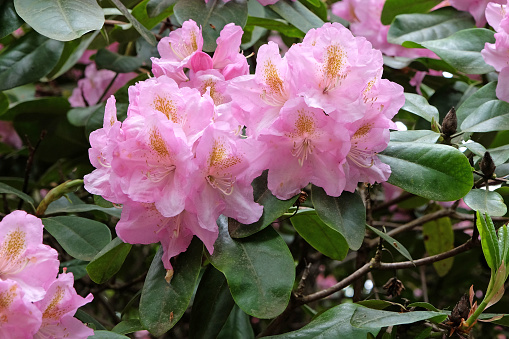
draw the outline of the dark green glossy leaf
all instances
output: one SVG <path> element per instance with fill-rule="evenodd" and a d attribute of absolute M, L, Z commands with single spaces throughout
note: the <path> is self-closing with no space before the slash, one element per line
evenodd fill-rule
<path fill-rule="evenodd" d="M 189 337 L 200 339 L 215 339 L 226 322 L 230 314 L 235 303 L 230 293 L 227 282 L 223 274 L 211 265 L 209 265 L 202 277 L 194 299 L 191 315 Z"/>
<path fill-rule="evenodd" d="M 476 224 L 480 234 L 482 249 L 488 266 L 492 269 L 492 273 L 498 270 L 500 266 L 501 262 L 501 258 L 497 235 L 492 221 L 488 214 L 485 219 L 484 215 L 479 212 L 476 212 L 477 220 Z"/>
<path fill-rule="evenodd" d="M 228 318 L 221 331 L 217 337 L 217 339 L 254 339 L 255 337 L 251 324 L 249 316 L 236 305 L 235 305 L 232 310 Z"/>
<path fill-rule="evenodd" d="M 506 145 L 495 148 L 488 149 L 489 152 L 495 165 L 498 166 L 505 163 L 509 158 L 509 145 Z"/>
<path fill-rule="evenodd" d="M 6 94 L 2 92 L 0 92 L 0 115 L 2 115 L 8 110 L 9 106 L 9 100 Z"/>
<path fill-rule="evenodd" d="M 248 14 L 246 1 L 232 1 L 225 3 L 221 0 L 211 0 L 206 4 L 201 0 L 180 0 L 174 7 L 175 16 L 180 24 L 192 18 L 199 27 L 201 24 L 204 42 L 203 45 L 203 50 L 207 52 L 211 52 L 215 50 L 216 46 L 216 40 L 219 36 L 221 31 L 226 24 L 233 23 L 243 28 L 246 24 Z"/>
<path fill-rule="evenodd" d="M 277 31 L 284 35 L 288 37 L 293 37 L 300 38 L 304 37 L 304 33 L 300 30 L 293 26 L 281 20 L 276 19 L 262 18 L 255 17 L 249 16 L 246 25 L 252 25 L 262 27 L 271 30 Z"/>
<path fill-rule="evenodd" d="M 106 69 L 111 70 L 118 73 L 124 73 L 133 72 L 139 69 L 143 65 L 143 60 L 139 58 L 130 56 L 126 56 L 115 53 L 103 48 L 98 51 L 96 55 L 95 61 L 98 69 Z"/>
<path fill-rule="evenodd" d="M 13 0 L 16 10 L 20 17 L 39 33 L 52 39 L 63 41 L 67 41 L 79 38 L 84 34 L 93 30 L 98 30 L 102 28 L 104 21 L 104 14 L 101 8 L 95 0 L 68 0 L 64 2 L 60 0 L 46 0 L 42 1 L 36 0 Z"/>
<path fill-rule="evenodd" d="M 429 256 L 436 255 L 445 252 L 454 248 L 454 234 L 450 218 L 446 217 L 430 221 L 423 224 L 423 232 L 424 244 Z M 441 277 L 445 276 L 451 269 L 454 261 L 454 256 L 446 259 L 432 263 L 438 275 Z M 438 210 L 441 208 L 436 208 L 434 209 Z"/>
<path fill-rule="evenodd" d="M 345 303 L 330 309 L 321 314 L 304 327 L 296 331 L 274 336 L 266 337 L 268 339 L 301 339 L 324 338 L 337 338 L 360 339 L 366 339 L 369 333 L 376 336 L 381 328 L 361 328 L 352 324 L 352 317 L 357 309 L 369 309 L 355 304 Z"/>
<path fill-rule="evenodd" d="M 113 332 L 108 331 L 104 330 L 95 330 L 93 336 L 89 336 L 88 339 L 129 339 L 129 337 Z"/>
<path fill-rule="evenodd" d="M 498 230 L 498 242 L 499 250 L 501 261 L 503 260 L 507 270 L 507 268 L 509 264 L 509 233 L 508 226 L 506 225 L 502 225 Z M 508 272 L 505 273 L 508 274 Z"/>
<path fill-rule="evenodd" d="M 87 275 L 86 267 L 89 261 L 85 261 L 77 259 L 73 259 L 68 261 L 60 263 L 60 269 L 66 268 L 68 272 L 73 273 L 74 280 L 78 280 Z"/>
<path fill-rule="evenodd" d="M 436 307 L 429 303 L 423 302 L 415 302 L 410 304 L 409 303 L 408 307 L 419 307 L 427 309 L 431 311 L 439 312 L 439 311 Z"/>
<path fill-rule="evenodd" d="M 505 205 L 503 197 L 499 193 L 482 189 L 473 189 L 464 197 L 464 201 L 470 208 L 483 214 L 487 213 L 491 216 L 504 216 L 507 212 L 507 206 Z"/>
<path fill-rule="evenodd" d="M 324 23 L 322 19 L 321 19 L 302 4 L 298 2 L 279 1 L 273 5 L 270 5 L 270 8 L 284 19 L 304 33 L 307 33 L 310 29 L 322 27 Z"/>
<path fill-rule="evenodd" d="M 174 274 L 169 284 L 165 279 L 166 271 L 161 260 L 163 252 L 161 247 L 155 256 L 149 269 L 142 291 L 139 310 L 142 324 L 146 328 L 155 336 L 159 336 L 163 334 L 173 327 L 179 320 L 187 309 L 196 285 L 201 265 L 201 261 L 203 250 L 203 244 L 195 237 L 186 251 L 179 255 L 173 266 Z"/>
<path fill-rule="evenodd" d="M 23 21 L 16 13 L 14 5 L 13 0 L 5 0 L 0 3 L 0 21 L 3 25 L 0 25 L 0 39 L 10 34 L 17 29 L 23 24 Z"/>
<path fill-rule="evenodd" d="M 417 94 L 408 93 L 404 93 L 405 97 L 405 103 L 402 109 L 409 112 L 417 115 L 421 117 L 430 122 L 431 122 L 434 117 L 435 121 L 439 122 L 439 113 L 437 108 L 429 104 L 426 99 L 422 96 Z"/>
<path fill-rule="evenodd" d="M 133 26 L 144 39 L 150 44 L 155 46 L 157 43 L 155 36 L 143 25 L 136 19 L 120 0 L 109 0 L 114 4 Z"/>
<path fill-rule="evenodd" d="M 57 63 L 64 47 L 64 43 L 54 40 L 49 39 L 35 32 L 31 32 L 22 37 L 11 45 L 6 51 L 0 54 L 0 91 L 37 81 L 51 71 Z"/>
<path fill-rule="evenodd" d="M 419 311 L 402 313 L 371 309 L 363 307 L 358 307 L 355 311 L 351 319 L 352 326 L 363 328 L 369 328 L 378 329 L 382 327 L 394 326 L 397 325 L 414 323 L 420 321 L 425 320 L 439 316 L 446 318 L 446 314 L 438 312 L 426 311 Z"/>
<path fill-rule="evenodd" d="M 428 130 L 409 130 L 405 131 L 390 131 L 390 142 L 406 142 L 425 143 L 429 143 L 434 144 L 439 138 L 441 134 Z"/>
<path fill-rule="evenodd" d="M 166 11 L 171 7 L 178 1 L 176 0 L 149 0 L 146 6 L 147 13 L 150 18 L 154 18 L 160 15 Z"/>
<path fill-rule="evenodd" d="M 148 4 L 154 0 L 144 0 L 134 7 L 132 11 L 132 15 L 141 23 L 148 29 L 152 29 L 163 20 L 173 14 L 173 6 L 168 7 L 164 10 L 158 15 L 154 17 L 150 17 L 148 13 Z M 168 0 L 155 0 L 157 2 L 163 1 L 163 2 Z"/>
<path fill-rule="evenodd" d="M 485 43 L 495 43 L 494 32 L 490 30 L 479 28 L 473 28 L 457 32 L 447 38 L 430 41 L 420 42 L 421 45 L 437 54 L 442 59 L 454 67 L 459 71 L 469 74 L 484 74 L 494 71 L 493 67 L 485 62 L 481 54 L 481 50 L 484 49 Z"/>
<path fill-rule="evenodd" d="M 385 300 L 369 299 L 370 300 L 365 300 L 357 302 L 356 303 L 356 304 L 369 308 L 380 310 L 384 309 L 390 306 L 397 306 L 401 308 L 402 309 L 404 309 L 403 305 Z"/>
<path fill-rule="evenodd" d="M 141 323 L 139 319 L 128 319 L 130 320 L 126 320 L 122 321 L 115 326 L 111 331 L 120 334 L 127 334 L 132 333 L 138 331 L 144 330 L 144 328 Z"/>
<path fill-rule="evenodd" d="M 214 253 L 209 256 L 211 263 L 226 276 L 230 290 L 235 301 L 246 313 L 259 318 L 273 318 L 280 314 L 287 306 L 295 277 L 293 258 L 284 240 L 270 227 L 249 237 L 240 239 L 232 239 L 228 233 L 227 217 L 222 216 L 218 219 L 219 235 L 214 245 Z"/>
<path fill-rule="evenodd" d="M 121 212 L 121 208 L 111 207 L 105 207 L 99 206 L 95 204 L 87 204 L 85 203 L 73 194 L 67 194 L 66 196 L 59 199 L 51 203 L 46 210 L 44 214 L 49 215 L 61 213 L 76 213 L 94 211 L 100 211 L 106 213 L 115 217 L 120 218 Z"/>
<path fill-rule="evenodd" d="M 443 1 L 439 0 L 415 0 L 411 1 L 405 0 L 387 0 L 385 2 L 381 17 L 381 20 L 384 25 L 390 25 L 392 21 L 397 15 L 411 13 L 425 13 Z"/>
<path fill-rule="evenodd" d="M 342 234 L 351 249 L 356 251 L 361 246 L 365 233 L 365 229 L 366 211 L 362 199 L 358 193 L 352 193 L 344 191 L 339 197 L 334 197 L 328 196 L 322 188 L 313 185 L 311 191 L 312 202 L 319 217 L 327 225 Z"/>
<path fill-rule="evenodd" d="M 34 202 L 33 198 L 29 196 L 23 192 L 8 185 L 0 182 L 0 193 L 13 194 L 30 204 L 34 210 L 35 212 Z"/>
<path fill-rule="evenodd" d="M 386 150 L 378 155 L 381 161 L 391 166 L 392 172 L 388 182 L 409 192 L 432 200 L 449 201 L 460 199 L 469 192 L 473 184 L 472 170 L 467 158 L 455 148 L 443 145 L 433 144 L 419 144 L 408 142 L 390 142 Z"/>
<path fill-rule="evenodd" d="M 87 271 L 91 279 L 95 282 L 99 284 L 105 283 L 107 281 L 115 274 L 119 271 L 131 249 L 132 245 L 124 243 L 119 237 L 114 239 L 99 252 L 87 266 Z"/>
<path fill-rule="evenodd" d="M 387 38 L 390 43 L 402 44 L 406 41 L 410 41 L 418 43 L 425 41 L 434 40 L 445 38 L 458 31 L 474 27 L 474 23 L 472 18 L 468 12 L 459 12 L 450 7 L 446 7 L 427 14 L 403 14 L 396 17 L 390 27 Z"/>
<path fill-rule="evenodd" d="M 94 112 L 100 108 L 104 112 L 105 103 L 100 103 L 93 106 L 81 107 L 75 107 L 69 110 L 67 114 L 68 121 L 73 125 L 79 127 L 86 126 L 87 121 Z"/>
<path fill-rule="evenodd" d="M 92 260 L 111 240 L 111 234 L 109 228 L 105 225 L 97 221 L 73 216 L 57 216 L 59 217 L 43 218 L 42 220 L 46 230 L 55 238 L 66 252 L 75 258 L 88 261 Z"/>
<path fill-rule="evenodd" d="M 401 243 L 385 233 L 371 226 L 367 225 L 368 228 L 376 234 L 386 241 L 386 243 L 393 247 L 395 249 L 406 258 L 410 260 L 411 261 L 413 261 L 411 255 L 407 249 Z"/>
<path fill-rule="evenodd" d="M 484 86 L 471 96 L 461 105 L 457 111 L 458 124 L 463 132 L 480 132 L 501 131 L 509 129 L 509 103 L 498 99 L 495 92 L 497 84 L 496 82 L 492 82 Z"/>
<path fill-rule="evenodd" d="M 290 219 L 294 227 L 297 231 L 310 245 L 323 254 L 333 259 L 341 261 L 346 257 L 349 247 L 344 236 L 337 230 L 328 226 L 317 216 L 315 211 L 305 211 L 296 214 Z"/>
<path fill-rule="evenodd" d="M 254 179 L 252 184 L 253 190 L 254 201 L 264 206 L 263 213 L 259 221 L 248 225 L 244 225 L 233 219 L 229 219 L 228 224 L 228 230 L 232 238 L 243 238 L 253 234 L 261 230 L 270 225 L 273 221 L 284 213 L 296 202 L 298 195 L 288 200 L 280 200 L 275 197 L 267 187 L 267 171 L 264 171 L 262 175 Z"/>
<path fill-rule="evenodd" d="M 93 328 L 99 330 L 106 330 L 106 328 L 98 321 L 87 313 L 81 309 L 78 309 L 75 314 L 75 317 L 85 323 L 92 324 Z"/>

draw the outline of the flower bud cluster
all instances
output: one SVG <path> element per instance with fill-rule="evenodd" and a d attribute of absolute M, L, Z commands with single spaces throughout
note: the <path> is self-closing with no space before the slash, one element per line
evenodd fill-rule
<path fill-rule="evenodd" d="M 14 211 L 2 219 L 0 227 L 0 338 L 87 338 L 95 332 L 73 316 L 77 309 L 93 299 L 91 293 L 85 298 L 78 295 L 73 286 L 74 281 L 72 273 L 62 273 L 57 276 L 59 268 L 58 253 L 49 246 L 42 244 L 43 232 L 43 226 L 41 220 L 23 211 Z"/>
<path fill-rule="evenodd" d="M 277 45 L 272 42 L 258 49 L 256 73 L 250 76 L 246 58 L 239 50 L 242 34 L 241 28 L 232 24 L 225 25 L 217 41 L 217 48 L 212 56 L 202 51 L 203 41 L 201 30 L 191 19 L 158 43 L 160 58 L 152 58 L 154 77 L 130 87 L 128 115 L 122 123 L 117 121 L 114 97 L 107 101 L 103 128 L 90 134 L 90 159 L 96 170 L 84 178 L 87 191 L 123 206 L 122 216 L 117 226 L 117 233 L 125 242 L 146 244 L 160 242 L 164 248 L 163 264 L 171 270 L 170 258 L 186 250 L 194 234 L 200 238 L 211 254 L 218 233 L 216 219 L 222 214 L 247 224 L 258 221 L 264 209 L 253 201 L 252 180 L 268 168 L 268 188 L 280 199 L 289 199 L 310 183 L 323 187 L 329 195 L 339 196 L 343 190 L 354 191 L 359 182 L 383 182 L 390 176 L 390 168 L 379 161 L 376 154 L 387 146 L 392 118 L 404 103 L 403 88 L 382 78 L 382 56 L 365 38 L 356 38 L 340 24 L 326 24 L 321 28 L 309 31 L 302 43 L 292 46 L 285 56 L 281 57 Z"/>

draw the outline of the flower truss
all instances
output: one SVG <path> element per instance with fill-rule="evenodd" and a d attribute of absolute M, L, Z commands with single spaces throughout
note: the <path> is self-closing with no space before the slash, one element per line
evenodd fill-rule
<path fill-rule="evenodd" d="M 128 117 L 122 122 L 117 121 L 114 97 L 107 101 L 103 127 L 90 135 L 90 159 L 96 170 L 85 177 L 85 186 L 88 191 L 123 206 L 121 219 L 117 225 L 117 233 L 125 242 L 147 244 L 160 242 L 164 248 L 163 262 L 166 269 L 172 269 L 171 258 L 186 250 L 194 235 L 200 238 L 211 254 L 218 234 L 216 220 L 222 214 L 247 224 L 258 221 L 264 208 L 253 201 L 252 180 L 268 169 L 268 187 L 278 199 L 289 199 L 310 183 L 323 187 L 330 196 L 339 196 L 343 190 L 354 191 L 359 182 L 382 182 L 388 179 L 390 168 L 379 160 L 376 154 L 387 146 L 393 117 L 404 103 L 403 87 L 382 78 L 382 54 L 363 37 L 355 37 L 341 25 L 333 22 L 309 31 L 301 44 L 295 44 L 282 58 L 276 44 L 271 42 L 258 50 L 256 72 L 250 76 L 246 58 L 239 50 L 243 29 L 233 24 L 225 25 L 217 41 L 217 48 L 212 56 L 202 51 L 203 41 L 201 28 L 191 19 L 158 43 L 160 57 L 152 59 L 154 77 L 129 88 Z"/>

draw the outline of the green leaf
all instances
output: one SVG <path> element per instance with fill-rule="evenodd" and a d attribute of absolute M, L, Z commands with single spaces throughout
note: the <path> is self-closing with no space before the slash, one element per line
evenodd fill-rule
<path fill-rule="evenodd" d="M 369 225 L 366 225 L 368 228 L 383 239 L 390 245 L 406 258 L 410 260 L 410 261 L 414 261 L 413 260 L 410 253 L 409 252 L 401 243 L 385 233 Z"/>
<path fill-rule="evenodd" d="M 141 296 L 139 311 L 142 324 L 146 328 L 155 336 L 161 336 L 175 325 L 187 309 L 195 288 L 201 266 L 201 261 L 203 250 L 203 244 L 195 237 L 186 251 L 179 255 L 173 266 L 174 274 L 169 284 L 165 279 L 166 271 L 162 262 L 163 248 L 159 249 L 153 260 L 146 277 Z"/>
<path fill-rule="evenodd" d="M 445 252 L 454 248 L 454 234 L 450 218 L 446 217 L 430 221 L 423 224 L 423 235 L 425 248 L 430 256 L 436 255 Z M 435 270 L 440 277 L 444 276 L 451 270 L 454 260 L 454 256 L 446 259 L 433 263 Z M 439 207 L 434 209 L 439 211 L 440 207 Z"/>
<path fill-rule="evenodd" d="M 304 33 L 307 33 L 310 29 L 322 27 L 324 23 L 322 19 L 321 19 L 316 15 L 299 2 L 278 1 L 278 2 L 274 4 L 269 6 L 272 10 L 278 14 L 284 19 Z"/>
<path fill-rule="evenodd" d="M 34 211 L 35 211 L 34 202 L 33 198 L 23 192 L 8 185 L 0 182 L 0 193 L 13 194 L 20 198 L 31 205 Z"/>
<path fill-rule="evenodd" d="M 177 1 L 178 0 L 149 0 L 146 6 L 147 13 L 150 18 L 154 18 L 157 17 L 166 11 L 174 5 Z"/>
<path fill-rule="evenodd" d="M 23 24 L 23 21 L 16 13 L 14 5 L 13 0 L 5 0 L 0 3 L 0 21 L 3 25 L 0 25 L 0 39 L 10 34 L 17 29 Z"/>
<path fill-rule="evenodd" d="M 277 31 L 284 35 L 288 37 L 303 38 L 305 34 L 300 30 L 284 21 L 277 19 L 261 18 L 249 16 L 246 25 L 252 25 L 262 27 L 271 30 Z"/>
<path fill-rule="evenodd" d="M 321 314 L 304 327 L 299 330 L 265 338 L 269 339 L 297 339 L 330 338 L 366 339 L 367 335 L 370 333 L 375 336 L 377 335 L 381 328 L 361 328 L 352 324 L 352 322 L 354 313 L 359 309 L 364 309 L 364 307 L 355 304 L 345 303 L 330 309 Z"/>
<path fill-rule="evenodd" d="M 95 282 L 99 284 L 105 283 L 108 280 L 119 271 L 131 249 L 132 245 L 124 243 L 119 237 L 114 239 L 99 252 L 87 266 L 87 271 L 91 279 Z"/>
<path fill-rule="evenodd" d="M 158 15 L 154 17 L 150 17 L 148 13 L 148 9 L 147 8 L 149 3 L 155 0 L 144 0 L 134 7 L 132 11 L 132 14 L 145 28 L 150 29 L 154 28 L 158 24 L 166 18 L 173 15 L 173 6 L 168 7 Z M 161 0 L 162 2 L 167 1 L 165 0 Z M 157 3 L 160 0 L 156 0 Z"/>
<path fill-rule="evenodd" d="M 378 310 L 362 307 L 358 307 L 355 311 L 351 319 L 352 326 L 363 328 L 369 328 L 378 329 L 382 327 L 394 326 L 397 325 L 414 323 L 420 321 L 425 320 L 439 316 L 446 318 L 446 314 L 438 312 L 426 311 L 420 311 L 401 313 Z"/>
<path fill-rule="evenodd" d="M 86 126 L 87 122 L 90 117 L 96 110 L 101 109 L 102 112 L 104 112 L 105 103 L 100 103 L 92 106 L 80 107 L 75 107 L 69 110 L 67 114 L 68 121 L 73 125 L 79 127 Z"/>
<path fill-rule="evenodd" d="M 365 229 L 366 211 L 362 199 L 358 193 L 352 193 L 344 191 L 339 197 L 334 197 L 328 196 L 322 188 L 313 185 L 311 191 L 312 202 L 319 217 L 324 223 L 344 236 L 350 248 L 353 250 L 359 249 L 363 241 L 365 233 Z"/>
<path fill-rule="evenodd" d="M 98 51 L 96 55 L 95 61 L 98 69 L 106 69 L 111 70 L 118 73 L 126 73 L 133 72 L 139 69 L 143 65 L 143 60 L 137 57 L 127 56 L 122 55 L 115 53 L 103 48 Z"/>
<path fill-rule="evenodd" d="M 0 92 L 0 115 L 2 115 L 8 110 L 9 106 L 9 100 L 6 94 L 2 92 Z"/>
<path fill-rule="evenodd" d="M 106 330 L 106 328 L 98 321 L 87 313 L 81 309 L 78 309 L 75 314 L 75 317 L 85 323 L 92 324 L 95 329 L 102 330 Z"/>
<path fill-rule="evenodd" d="M 366 307 L 379 310 L 384 309 L 390 306 L 397 306 L 401 308 L 402 309 L 404 309 L 404 306 L 400 304 L 384 300 L 368 299 L 370 300 L 365 300 L 357 302 L 355 303 L 357 304 Z"/>
<path fill-rule="evenodd" d="M 209 256 L 211 263 L 226 276 L 231 293 L 237 305 L 250 315 L 260 318 L 273 318 L 282 313 L 288 304 L 295 277 L 293 258 L 284 240 L 270 227 L 249 237 L 240 239 L 232 239 L 228 233 L 227 218 L 222 216 L 218 219 L 219 235 L 214 245 L 214 253 Z"/>
<path fill-rule="evenodd" d="M 84 34 L 93 30 L 98 30 L 102 28 L 104 21 L 104 14 L 101 7 L 98 5 L 96 0 L 46 0 L 42 1 L 36 0 L 14 0 L 14 4 L 17 12 L 21 18 L 31 26 L 37 32 L 52 39 L 63 41 L 67 41 L 79 38 Z"/>
<path fill-rule="evenodd" d="M 504 145 L 499 147 L 495 148 L 488 149 L 489 152 L 495 165 L 498 166 L 504 164 L 509 158 L 509 145 Z"/>
<path fill-rule="evenodd" d="M 209 265 L 202 277 L 193 302 L 193 306 L 191 314 L 189 338 L 215 339 L 226 322 L 230 314 L 235 303 L 229 290 L 227 282 L 223 274 L 211 265 Z"/>
<path fill-rule="evenodd" d="M 507 271 L 507 267 L 509 267 L 509 231 L 507 227 L 507 225 L 502 225 L 498 230 L 498 243 L 501 262 L 503 261 L 505 263 L 506 267 L 506 271 Z"/>
<path fill-rule="evenodd" d="M 462 104 L 457 111 L 458 124 L 463 132 L 480 132 L 501 131 L 509 129 L 509 103 L 504 101 L 499 100 L 496 96 L 496 82 L 491 82 L 480 89 L 466 100 Z"/>
<path fill-rule="evenodd" d="M 128 319 L 130 320 L 126 320 L 122 321 L 113 327 L 111 331 L 120 334 L 127 334 L 132 333 L 138 331 L 144 330 L 144 328 L 141 323 L 139 319 Z"/>
<path fill-rule="evenodd" d="M 46 210 L 44 214 L 49 215 L 63 213 L 76 213 L 94 211 L 100 211 L 106 213 L 115 217 L 120 218 L 121 214 L 121 208 L 110 207 L 106 208 L 95 204 L 87 204 L 78 198 L 73 194 L 67 194 L 67 196 L 59 199 L 51 203 Z"/>
<path fill-rule="evenodd" d="M 420 42 L 421 45 L 437 54 L 442 59 L 461 72 L 469 74 L 484 74 L 494 71 L 493 67 L 485 62 L 481 54 L 481 50 L 484 49 L 485 43 L 495 43 L 494 32 L 490 30 L 481 28 L 473 28 L 457 32 L 447 38 L 430 41 Z"/>
<path fill-rule="evenodd" d="M 428 130 L 409 130 L 405 131 L 390 131 L 390 142 L 406 142 L 425 143 L 429 143 L 434 144 L 439 138 L 441 134 Z"/>
<path fill-rule="evenodd" d="M 431 200 L 448 201 L 460 199 L 469 192 L 473 184 L 472 170 L 467 158 L 459 151 L 453 147 L 436 144 L 417 144 L 408 142 L 390 142 L 387 148 L 378 156 L 382 162 L 390 165 L 392 172 L 388 182 L 409 192 Z"/>
<path fill-rule="evenodd" d="M 260 204 L 264 207 L 262 216 L 257 222 L 247 225 L 242 224 L 233 219 L 229 219 L 228 224 L 228 230 L 232 238 L 243 238 L 251 235 L 263 229 L 268 226 L 289 209 L 296 201 L 299 195 L 287 200 L 280 200 L 275 197 L 267 187 L 267 175 L 268 171 L 264 171 L 261 176 L 254 179 L 252 184 L 253 190 L 254 201 Z"/>
<path fill-rule="evenodd" d="M 248 13 L 246 1 L 232 1 L 225 3 L 221 0 L 211 0 L 206 4 L 201 0 L 180 0 L 174 7 L 175 16 L 180 24 L 192 18 L 198 25 L 202 27 L 203 41 L 203 50 L 207 52 L 213 52 L 216 47 L 216 40 L 219 36 L 221 31 L 226 24 L 233 23 L 243 28 L 246 25 Z"/>
<path fill-rule="evenodd" d="M 474 23 L 472 18 L 468 12 L 459 12 L 450 7 L 442 8 L 427 14 L 406 14 L 398 15 L 394 20 L 388 32 L 387 38 L 388 42 L 401 45 L 406 41 L 410 41 L 420 43 L 424 41 L 435 40 L 445 38 L 460 30 L 474 27 Z"/>
<path fill-rule="evenodd" d="M 68 261 L 62 262 L 60 264 L 60 269 L 63 270 L 64 266 L 67 270 L 67 272 L 69 272 L 73 273 L 74 280 L 78 280 L 87 275 L 86 267 L 89 261 L 85 261 L 77 259 L 73 259 Z"/>
<path fill-rule="evenodd" d="M 51 71 L 57 63 L 64 47 L 64 43 L 47 38 L 34 32 L 30 32 L 15 42 L 7 49 L 0 54 L 0 91 L 37 81 Z"/>
<path fill-rule="evenodd" d="M 58 242 L 67 253 L 73 257 L 81 260 L 90 261 L 111 241 L 111 234 L 109 228 L 105 225 L 97 221 L 73 216 L 56 216 L 58 217 L 46 218 L 41 219 L 45 228 Z"/>
<path fill-rule="evenodd" d="M 221 331 L 217 337 L 217 339 L 254 339 L 255 337 L 251 324 L 249 316 L 236 305 L 235 305 L 232 310 L 226 322 Z"/>
<path fill-rule="evenodd" d="M 439 121 L 439 113 L 437 108 L 429 104 L 426 99 L 422 96 L 417 94 L 408 93 L 404 93 L 405 97 L 405 104 L 401 109 L 417 115 L 421 117 L 430 122 L 431 122 L 433 118 L 437 121 Z"/>
<path fill-rule="evenodd" d="M 310 245 L 323 254 L 333 259 L 341 261 L 346 257 L 349 247 L 344 236 L 337 230 L 328 226 L 317 216 L 315 211 L 306 211 L 295 214 L 290 220 L 295 229 Z"/>
<path fill-rule="evenodd" d="M 486 221 L 484 216 L 480 212 L 476 212 L 477 220 L 476 224 L 481 238 L 481 243 L 484 255 L 487 263 L 493 272 L 497 271 L 500 266 L 501 262 L 501 257 L 499 247 L 498 240 L 494 226 L 492 221 L 490 217 L 486 213 Z"/>
<path fill-rule="evenodd" d="M 410 304 L 409 303 L 408 307 L 419 307 L 427 309 L 431 311 L 439 312 L 439 311 L 436 307 L 429 303 L 423 302 L 415 302 Z"/>
<path fill-rule="evenodd" d="M 385 2 L 381 17 L 382 24 L 386 25 L 390 25 L 393 20 L 397 15 L 411 13 L 425 13 L 443 1 L 441 0 L 416 0 L 412 1 L 404 0 L 387 0 Z"/>
<path fill-rule="evenodd" d="M 483 189 L 473 189 L 464 197 L 464 201 L 467 206 L 476 211 L 478 211 L 483 214 L 487 213 L 492 216 L 504 216 L 507 212 L 507 206 L 505 205 L 503 197 L 499 193 Z"/>
<path fill-rule="evenodd" d="M 120 11 L 127 19 L 144 39 L 150 44 L 154 46 L 158 43 L 154 35 L 134 17 L 120 0 L 110 0 Z"/>
<path fill-rule="evenodd" d="M 108 331 L 104 330 L 95 330 L 93 336 L 89 336 L 88 339 L 129 339 L 129 337 L 113 332 Z"/>

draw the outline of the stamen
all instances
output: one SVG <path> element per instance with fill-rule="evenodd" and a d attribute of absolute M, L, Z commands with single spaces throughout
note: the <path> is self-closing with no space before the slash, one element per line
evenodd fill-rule
<path fill-rule="evenodd" d="M 231 195 L 233 192 L 234 185 L 236 180 L 237 179 L 230 174 L 227 174 L 226 176 L 220 177 L 209 175 L 206 178 L 207 181 L 213 188 L 218 189 L 224 194 L 227 195 Z"/>
<path fill-rule="evenodd" d="M 307 160 L 308 155 L 313 153 L 314 147 L 309 139 L 305 138 L 305 139 L 300 142 L 301 143 L 295 142 L 294 141 L 294 146 L 291 152 L 293 156 L 297 157 L 301 157 L 298 160 L 300 166 L 302 167 L 305 160 Z"/>

